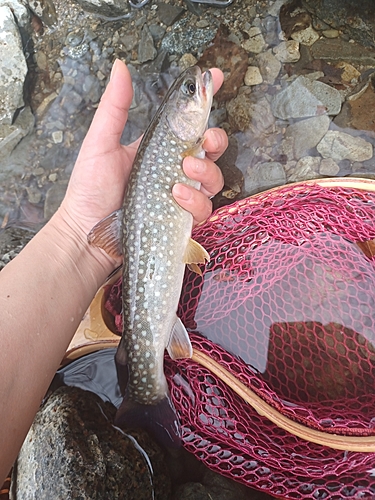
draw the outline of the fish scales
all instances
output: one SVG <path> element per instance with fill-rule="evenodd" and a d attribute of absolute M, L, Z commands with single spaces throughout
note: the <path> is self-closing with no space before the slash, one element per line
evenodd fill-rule
<path fill-rule="evenodd" d="M 116 415 L 115 424 L 123 426 L 143 426 L 149 430 L 164 444 L 179 443 L 179 424 L 169 394 L 163 366 L 165 348 L 173 358 L 192 356 L 192 348 L 188 334 L 176 314 L 186 263 L 199 273 L 198 263 L 203 263 L 210 258 L 204 249 L 190 238 L 193 220 L 192 215 L 177 204 L 172 195 L 173 184 L 184 183 L 198 188 L 200 184 L 186 177 L 182 168 L 183 157 L 190 155 L 204 156 L 202 144 L 212 102 L 213 89 L 211 73 L 207 71 L 203 76 L 198 66 L 187 69 L 174 83 L 167 93 L 159 109 L 145 133 L 138 150 L 130 176 L 122 208 L 101 221 L 93 228 L 88 237 L 90 244 L 99 246 L 115 257 L 123 256 L 123 332 L 116 356 L 120 386 L 124 387 L 123 379 L 127 378 L 127 386 L 123 401 Z"/>
<path fill-rule="evenodd" d="M 163 360 L 165 347 L 165 331 L 170 332 L 174 323 L 182 282 L 185 265 L 182 258 L 190 237 L 192 226 L 192 216 L 176 203 L 172 195 L 172 188 L 175 183 L 180 182 L 193 185 L 198 185 L 186 177 L 182 169 L 183 151 L 187 149 L 187 144 L 179 145 L 163 119 L 157 125 L 149 143 L 133 168 L 124 210 L 123 228 L 124 256 L 123 283 L 129 284 L 123 289 L 123 317 L 124 331 L 128 331 L 124 343 L 130 359 L 128 391 L 145 404 L 153 404 L 164 396 L 167 390 L 163 367 Z"/>

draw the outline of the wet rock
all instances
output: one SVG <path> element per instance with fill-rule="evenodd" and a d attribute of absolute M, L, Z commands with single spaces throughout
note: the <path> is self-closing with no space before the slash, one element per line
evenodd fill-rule
<path fill-rule="evenodd" d="M 341 38 L 335 39 L 319 39 L 310 47 L 311 54 L 314 59 L 324 59 L 330 61 L 347 61 L 353 63 L 359 63 L 364 65 L 375 66 L 375 53 L 374 51 L 355 43 L 351 43 L 346 41 Z"/>
<path fill-rule="evenodd" d="M 320 116 L 314 117 L 299 121 L 289 126 L 286 131 L 285 136 L 284 145 L 282 145 L 283 152 L 288 155 L 288 159 L 294 158 L 298 160 L 310 150 L 316 147 L 328 130 L 331 121 L 327 115 L 322 115 Z"/>
<path fill-rule="evenodd" d="M 219 31 L 213 43 L 203 54 L 198 63 L 202 70 L 206 70 L 216 66 L 224 72 L 224 83 L 218 92 L 215 97 L 220 102 L 225 102 L 237 96 L 238 90 L 242 84 L 248 67 L 248 55 L 245 50 L 233 42 L 222 36 L 221 32 Z"/>
<path fill-rule="evenodd" d="M 4 159 L 9 156 L 20 141 L 33 130 L 35 120 L 30 108 L 29 106 L 21 110 L 16 119 L 12 125 L 5 124 L 5 125 L 0 124 L 0 157 Z"/>
<path fill-rule="evenodd" d="M 248 52 L 258 54 L 265 50 L 266 46 L 266 43 L 259 27 L 252 27 L 247 31 L 249 38 L 242 43 L 242 47 Z"/>
<path fill-rule="evenodd" d="M 159 42 L 164 36 L 166 31 L 164 27 L 159 24 L 150 24 L 149 27 L 150 32 L 154 40 L 154 42 Z M 131 36 L 131 39 L 134 40 L 135 36 Z"/>
<path fill-rule="evenodd" d="M 373 85 L 368 85 L 365 91 L 357 99 L 348 101 L 345 105 L 347 108 L 350 115 L 346 117 L 347 119 L 346 126 L 350 126 L 358 130 L 367 130 L 375 132 L 375 91 Z"/>
<path fill-rule="evenodd" d="M 321 159 L 320 157 L 306 156 L 299 160 L 292 170 L 287 173 L 287 178 L 288 182 L 297 182 L 321 177 L 319 176 L 319 170 Z"/>
<path fill-rule="evenodd" d="M 279 74 L 280 73 L 281 65 L 280 61 L 274 55 L 271 50 L 269 50 L 258 55 L 256 58 L 259 68 L 261 74 L 265 83 L 272 85 L 275 81 Z"/>
<path fill-rule="evenodd" d="M 292 39 L 304 45 L 310 46 L 314 44 L 319 38 L 319 34 L 311 27 L 313 26 L 309 26 L 303 30 L 297 31 L 291 34 Z"/>
<path fill-rule="evenodd" d="M 300 76 L 295 80 L 286 88 L 274 96 L 272 103 L 272 109 L 275 116 L 282 119 L 299 118 L 323 115 L 321 114 L 335 115 L 339 113 L 341 108 L 341 96 L 339 91 L 328 85 L 318 81 L 312 81 L 304 76 Z"/>
<path fill-rule="evenodd" d="M 207 28 L 198 28 L 190 23 L 188 18 L 184 18 L 175 23 L 172 30 L 165 35 L 161 44 L 161 48 L 165 50 L 170 54 L 174 54 L 181 55 L 185 53 L 191 53 L 195 54 L 200 50 L 204 50 L 204 49 L 208 43 L 212 42 L 216 34 L 217 30 L 215 23 L 213 23 Z"/>
<path fill-rule="evenodd" d="M 277 46 L 273 48 L 274 55 L 280 62 L 285 63 L 290 63 L 297 62 L 300 58 L 299 46 L 299 42 L 294 40 L 290 40 L 282 42 Z"/>
<path fill-rule="evenodd" d="M 263 80 L 262 76 L 258 67 L 254 66 L 249 66 L 247 70 L 245 75 L 244 80 L 245 85 L 250 86 L 252 86 L 260 84 L 264 81 Z"/>
<path fill-rule="evenodd" d="M 185 54 L 180 58 L 179 63 L 179 67 L 181 71 L 182 71 L 188 68 L 197 64 L 197 59 L 191 54 Z"/>
<path fill-rule="evenodd" d="M 44 207 L 44 219 L 49 220 L 59 207 L 65 195 L 67 187 L 67 181 L 61 181 L 54 184 L 47 190 Z"/>
<path fill-rule="evenodd" d="M 247 195 L 251 195 L 277 186 L 284 185 L 286 182 L 286 175 L 283 166 L 277 162 L 267 162 L 261 163 L 247 169 L 246 181 L 245 182 L 245 191 Z"/>
<path fill-rule="evenodd" d="M 38 412 L 18 457 L 16 471 L 13 476 L 14 492 L 11 500 L 49 500 L 53 498 L 77 498 L 91 500 L 108 500 L 121 498 L 125 500 L 148 500 L 153 497 L 167 500 L 170 496 L 170 481 L 167 475 L 163 454 L 144 432 L 122 433 L 111 425 L 116 408 L 109 403 L 105 403 L 95 394 L 72 387 L 61 387 L 51 395 Z"/>
<path fill-rule="evenodd" d="M 143 27 L 141 34 L 141 37 L 138 49 L 138 59 L 140 63 L 143 63 L 155 59 L 157 52 L 156 47 L 155 49 L 153 38 L 147 25 L 145 24 Z"/>
<path fill-rule="evenodd" d="M 275 122 L 270 106 L 266 98 L 263 98 L 254 102 L 251 97 L 245 94 L 240 94 L 237 98 L 227 103 L 228 120 L 234 131 L 240 130 L 243 131 L 247 131 L 255 138 L 259 137 L 272 130 Z"/>
<path fill-rule="evenodd" d="M 18 26 L 28 32 L 30 31 L 30 12 L 25 2 L 21 0 L 1 0 L 0 5 L 1 7 L 6 6 L 13 12 L 16 21 Z"/>
<path fill-rule="evenodd" d="M 340 34 L 338 30 L 333 29 L 329 29 L 322 31 L 322 33 L 325 38 L 331 38 L 329 39 L 336 38 L 340 35 L 338 34 Z"/>
<path fill-rule="evenodd" d="M 80 59 L 88 52 L 89 48 L 89 43 L 85 39 L 85 35 L 81 28 L 76 29 L 67 34 L 66 40 L 66 44 L 63 50 L 66 55 L 71 58 L 75 60 Z"/>
<path fill-rule="evenodd" d="M 364 46 L 375 47 L 375 28 L 374 5 L 373 0 L 362 0 L 359 2 L 356 0 L 305 0 L 304 5 L 319 18 L 324 21 L 330 26 L 346 33 L 352 38 Z"/>
<path fill-rule="evenodd" d="M 158 3 L 158 16 L 161 22 L 167 26 L 170 26 L 176 22 L 181 16 L 185 11 L 182 7 L 162 2 Z"/>
<path fill-rule="evenodd" d="M 330 176 L 335 176 L 339 173 L 340 169 L 339 165 L 331 158 L 326 158 L 321 161 L 320 165 L 319 172 L 321 175 Z"/>
<path fill-rule="evenodd" d="M 353 136 L 343 132 L 329 130 L 318 145 L 317 149 L 323 158 L 331 158 L 338 162 L 346 159 L 355 162 L 365 161 L 373 157 L 373 145 L 360 137 L 353 137 Z"/>
<path fill-rule="evenodd" d="M 24 83 L 27 72 L 27 67 L 23 51 L 21 38 L 12 12 L 10 8 L 6 6 L 0 6 L 0 31 L 3 41 L 0 45 L 0 123 L 6 125 L 11 125 L 15 114 L 17 110 L 24 105 L 23 94 Z"/>
<path fill-rule="evenodd" d="M 360 73 L 355 67 L 348 63 L 344 61 L 342 61 L 336 65 L 337 68 L 342 69 L 341 77 L 343 81 L 348 82 L 352 82 L 358 81 L 361 75 Z"/>
<path fill-rule="evenodd" d="M 98 14 L 107 17 L 119 17 L 124 16 L 124 19 L 129 17 L 130 12 L 130 8 L 128 3 L 121 0 L 77 0 L 84 10 Z"/>

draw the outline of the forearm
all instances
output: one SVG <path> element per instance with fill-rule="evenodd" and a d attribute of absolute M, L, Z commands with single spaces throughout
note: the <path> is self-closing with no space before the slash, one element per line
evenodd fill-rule
<path fill-rule="evenodd" d="M 100 254 L 98 249 L 88 247 L 85 234 L 81 234 L 66 223 L 59 212 L 31 241 L 20 254 L 0 272 L 0 339 L 1 343 L 0 354 L 0 483 L 8 472 L 14 460 L 42 399 L 63 357 L 67 347 L 85 311 L 99 286 L 112 269 L 111 262 Z"/>

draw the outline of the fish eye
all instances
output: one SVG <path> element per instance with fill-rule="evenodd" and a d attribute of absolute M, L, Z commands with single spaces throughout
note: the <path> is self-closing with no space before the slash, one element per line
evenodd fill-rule
<path fill-rule="evenodd" d="M 189 96 L 193 96 L 195 94 L 196 90 L 196 85 L 194 81 L 192 80 L 189 80 L 185 81 L 182 87 L 183 92 L 187 95 Z"/>

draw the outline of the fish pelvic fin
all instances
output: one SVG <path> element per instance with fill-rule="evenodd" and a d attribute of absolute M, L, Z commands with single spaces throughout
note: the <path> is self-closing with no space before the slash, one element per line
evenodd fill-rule
<path fill-rule="evenodd" d="M 141 404 L 125 397 L 116 413 L 114 424 L 121 428 L 143 428 L 151 434 L 158 443 L 167 448 L 179 448 L 181 445 L 181 426 L 169 394 L 166 394 L 164 398 L 154 405 L 149 405 Z"/>
<path fill-rule="evenodd" d="M 200 275 L 202 275 L 202 271 L 197 264 L 205 264 L 206 260 L 208 262 L 210 261 L 210 257 L 207 251 L 197 242 L 191 238 L 190 238 L 189 242 L 185 251 L 184 257 L 184 261 L 188 266 L 190 270 L 195 272 Z"/>
<path fill-rule="evenodd" d="M 173 360 L 183 358 L 192 358 L 193 351 L 190 339 L 188 333 L 181 320 L 176 316 L 176 320 L 171 332 L 169 342 L 167 346 L 167 350 L 169 355 Z"/>
<path fill-rule="evenodd" d="M 121 227 L 123 215 L 123 210 L 121 209 L 112 213 L 97 223 L 91 230 L 88 235 L 88 244 L 101 248 L 110 256 L 116 259 L 122 257 L 121 232 Z"/>

